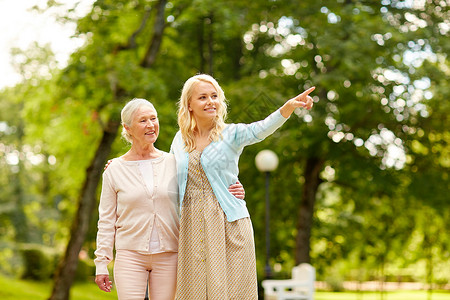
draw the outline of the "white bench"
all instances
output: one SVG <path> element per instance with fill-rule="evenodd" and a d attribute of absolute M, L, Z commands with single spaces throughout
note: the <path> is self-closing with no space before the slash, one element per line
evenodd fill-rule
<path fill-rule="evenodd" d="M 315 280 L 315 268 L 305 262 L 292 269 L 292 279 L 282 280 L 263 280 L 262 285 L 264 289 L 264 300 L 313 300 L 315 290 L 314 286 Z"/>

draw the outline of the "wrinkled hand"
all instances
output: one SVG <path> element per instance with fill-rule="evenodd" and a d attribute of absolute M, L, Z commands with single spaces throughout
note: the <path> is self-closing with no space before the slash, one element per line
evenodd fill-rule
<path fill-rule="evenodd" d="M 313 99 L 309 95 L 313 90 L 314 92 L 315 87 L 311 87 L 302 93 L 291 99 L 289 101 L 291 105 L 296 108 L 299 107 L 303 107 L 307 109 L 308 110 L 312 108 L 313 106 Z"/>
<path fill-rule="evenodd" d="M 111 292 L 112 285 L 112 281 L 109 280 L 109 275 L 97 275 L 95 279 L 96 284 L 97 284 L 100 289 L 106 292 Z"/>
<path fill-rule="evenodd" d="M 239 181 L 234 184 L 230 185 L 228 189 L 231 194 L 237 198 L 243 200 L 245 197 L 245 191 L 242 184 Z"/>
<path fill-rule="evenodd" d="M 106 170 L 111 163 L 112 161 L 110 158 L 110 161 L 109 159 L 105 165 L 104 170 Z"/>

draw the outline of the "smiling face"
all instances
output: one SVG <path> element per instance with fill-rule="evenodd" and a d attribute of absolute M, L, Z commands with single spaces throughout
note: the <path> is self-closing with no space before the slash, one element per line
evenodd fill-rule
<path fill-rule="evenodd" d="M 193 88 L 191 97 L 189 103 L 189 110 L 197 121 L 204 120 L 212 120 L 216 117 L 219 104 L 220 106 L 218 93 L 212 84 L 208 82 L 200 81 Z"/>
<path fill-rule="evenodd" d="M 157 112 L 152 108 L 148 106 L 141 106 L 133 115 L 132 121 L 130 127 L 126 126 L 126 129 L 131 136 L 133 144 L 141 144 L 139 145 L 153 144 L 157 139 L 159 132 L 159 122 L 157 116 Z"/>

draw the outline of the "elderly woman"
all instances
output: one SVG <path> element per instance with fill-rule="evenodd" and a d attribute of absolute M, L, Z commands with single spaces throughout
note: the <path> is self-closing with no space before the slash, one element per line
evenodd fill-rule
<path fill-rule="evenodd" d="M 127 300 L 144 299 L 147 285 L 149 285 L 149 292 L 151 300 L 173 300 L 175 296 L 177 263 L 179 221 L 178 210 L 178 189 L 175 159 L 173 155 L 160 150 L 154 146 L 159 134 L 159 123 L 156 108 L 146 99 L 133 99 L 123 107 L 121 114 L 123 128 L 122 135 L 131 145 L 130 150 L 122 156 L 112 160 L 103 175 L 102 193 L 100 198 L 96 258 L 96 282 L 100 289 L 107 292 L 112 291 L 107 266 L 113 259 L 113 248 L 116 248 L 114 275 L 118 298 Z M 230 186 L 230 192 L 243 199 L 243 190 L 240 184 Z"/>
<path fill-rule="evenodd" d="M 252 224 L 244 201 L 238 199 L 229 193 L 226 187 L 237 180 L 239 157 L 245 146 L 259 142 L 271 134 L 285 122 L 296 108 L 301 107 L 310 109 L 314 103 L 309 95 L 314 87 L 289 100 L 279 109 L 263 120 L 250 124 L 224 124 L 227 108 L 223 91 L 215 79 L 208 75 L 201 74 L 191 77 L 184 85 L 179 103 L 178 123 L 180 128 L 172 143 L 171 150 L 175 155 L 177 164 L 181 209 L 177 289 L 177 300 L 190 300 L 257 299 L 257 282 L 255 253 Z"/>
<path fill-rule="evenodd" d="M 112 161 L 104 173 L 99 209 L 96 258 L 96 282 L 100 289 L 107 292 L 111 290 L 107 265 L 112 261 L 114 244 L 116 249 L 114 272 L 114 278 L 119 299 L 144 299 L 148 279 L 150 288 L 149 292 L 151 299 L 172 300 L 175 295 L 178 242 L 177 182 L 175 160 L 173 156 L 158 149 L 154 146 L 159 133 L 159 124 L 156 110 L 151 103 L 143 99 L 134 99 L 125 105 L 121 113 L 123 129 L 122 136 L 131 143 L 131 148 L 126 154 Z"/>

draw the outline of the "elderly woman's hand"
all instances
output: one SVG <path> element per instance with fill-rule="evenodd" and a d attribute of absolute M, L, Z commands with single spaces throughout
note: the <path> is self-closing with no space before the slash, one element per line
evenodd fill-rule
<path fill-rule="evenodd" d="M 100 289 L 106 292 L 111 292 L 112 285 L 112 281 L 109 280 L 109 275 L 97 275 L 95 279 L 96 284 L 97 284 Z"/>

